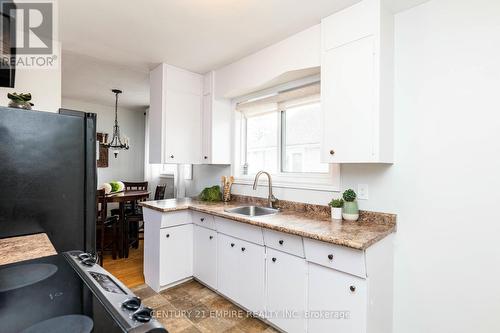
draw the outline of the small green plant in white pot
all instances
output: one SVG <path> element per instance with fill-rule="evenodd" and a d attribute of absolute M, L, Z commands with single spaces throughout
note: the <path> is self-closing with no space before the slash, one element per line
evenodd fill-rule
<path fill-rule="evenodd" d="M 342 209 L 344 202 L 342 198 L 338 199 L 332 199 L 332 200 L 329 204 L 329 205 L 331 208 L 331 216 L 332 220 L 341 220 L 342 218 Z"/>
<path fill-rule="evenodd" d="M 344 202 L 343 211 L 342 215 L 345 220 L 353 221 L 357 221 L 359 217 L 359 210 L 358 205 L 356 199 L 356 193 L 351 189 L 347 189 L 343 194 L 343 198 Z"/>

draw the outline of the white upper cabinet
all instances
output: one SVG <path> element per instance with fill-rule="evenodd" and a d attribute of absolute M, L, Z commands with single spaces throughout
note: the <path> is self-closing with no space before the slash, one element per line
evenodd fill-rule
<path fill-rule="evenodd" d="M 322 36 L 321 94 L 324 123 L 321 158 L 324 163 L 393 163 L 393 15 L 385 10 L 381 0 L 364 0 L 359 3 L 321 20 Z"/>
<path fill-rule="evenodd" d="M 156 163 L 197 164 L 201 162 L 201 128 L 203 80 L 201 75 L 194 73 L 165 64 L 161 64 L 150 73 L 150 99 L 149 122 L 149 163 Z"/>
<path fill-rule="evenodd" d="M 230 164 L 231 120 L 231 104 L 229 100 L 215 98 L 214 90 L 215 80 L 215 72 L 213 71 L 208 73 L 204 76 L 203 93 L 202 122 L 202 150 L 200 158 L 203 164 Z"/>

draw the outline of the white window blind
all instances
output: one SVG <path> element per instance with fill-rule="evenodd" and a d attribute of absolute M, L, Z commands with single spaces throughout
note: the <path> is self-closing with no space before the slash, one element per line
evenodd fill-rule
<path fill-rule="evenodd" d="M 248 116 L 266 113 L 268 112 L 277 111 L 279 103 L 299 103 L 312 98 L 318 98 L 320 93 L 320 83 L 315 83 L 304 86 L 279 92 L 274 94 L 261 97 L 238 103 L 236 109 L 236 110 L 241 112 Z"/>

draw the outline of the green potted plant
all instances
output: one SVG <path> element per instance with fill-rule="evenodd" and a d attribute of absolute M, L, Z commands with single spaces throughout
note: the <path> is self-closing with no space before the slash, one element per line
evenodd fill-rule
<path fill-rule="evenodd" d="M 32 97 L 30 93 L 8 93 L 7 95 L 10 100 L 8 106 L 14 108 L 19 108 L 24 109 L 31 110 L 31 107 L 35 105 L 34 104 L 30 102 Z"/>
<path fill-rule="evenodd" d="M 329 205 L 331 208 L 331 216 L 332 220 L 341 220 L 342 218 L 342 208 L 344 204 L 344 202 L 342 198 L 338 198 L 340 199 L 332 199 Z"/>
<path fill-rule="evenodd" d="M 358 205 L 356 199 L 356 193 L 351 189 L 347 189 L 343 194 L 343 198 L 344 202 L 343 211 L 342 215 L 345 220 L 354 221 L 358 220 L 359 216 L 359 210 Z"/>

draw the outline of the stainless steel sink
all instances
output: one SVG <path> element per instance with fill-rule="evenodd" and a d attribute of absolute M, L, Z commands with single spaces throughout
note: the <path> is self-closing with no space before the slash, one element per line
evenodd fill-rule
<path fill-rule="evenodd" d="M 224 210 L 227 211 L 225 212 L 243 215 L 252 217 L 255 216 L 260 216 L 277 214 L 279 211 L 279 209 L 269 208 L 270 207 L 252 206 L 240 206 L 242 207 L 238 207 Z"/>

